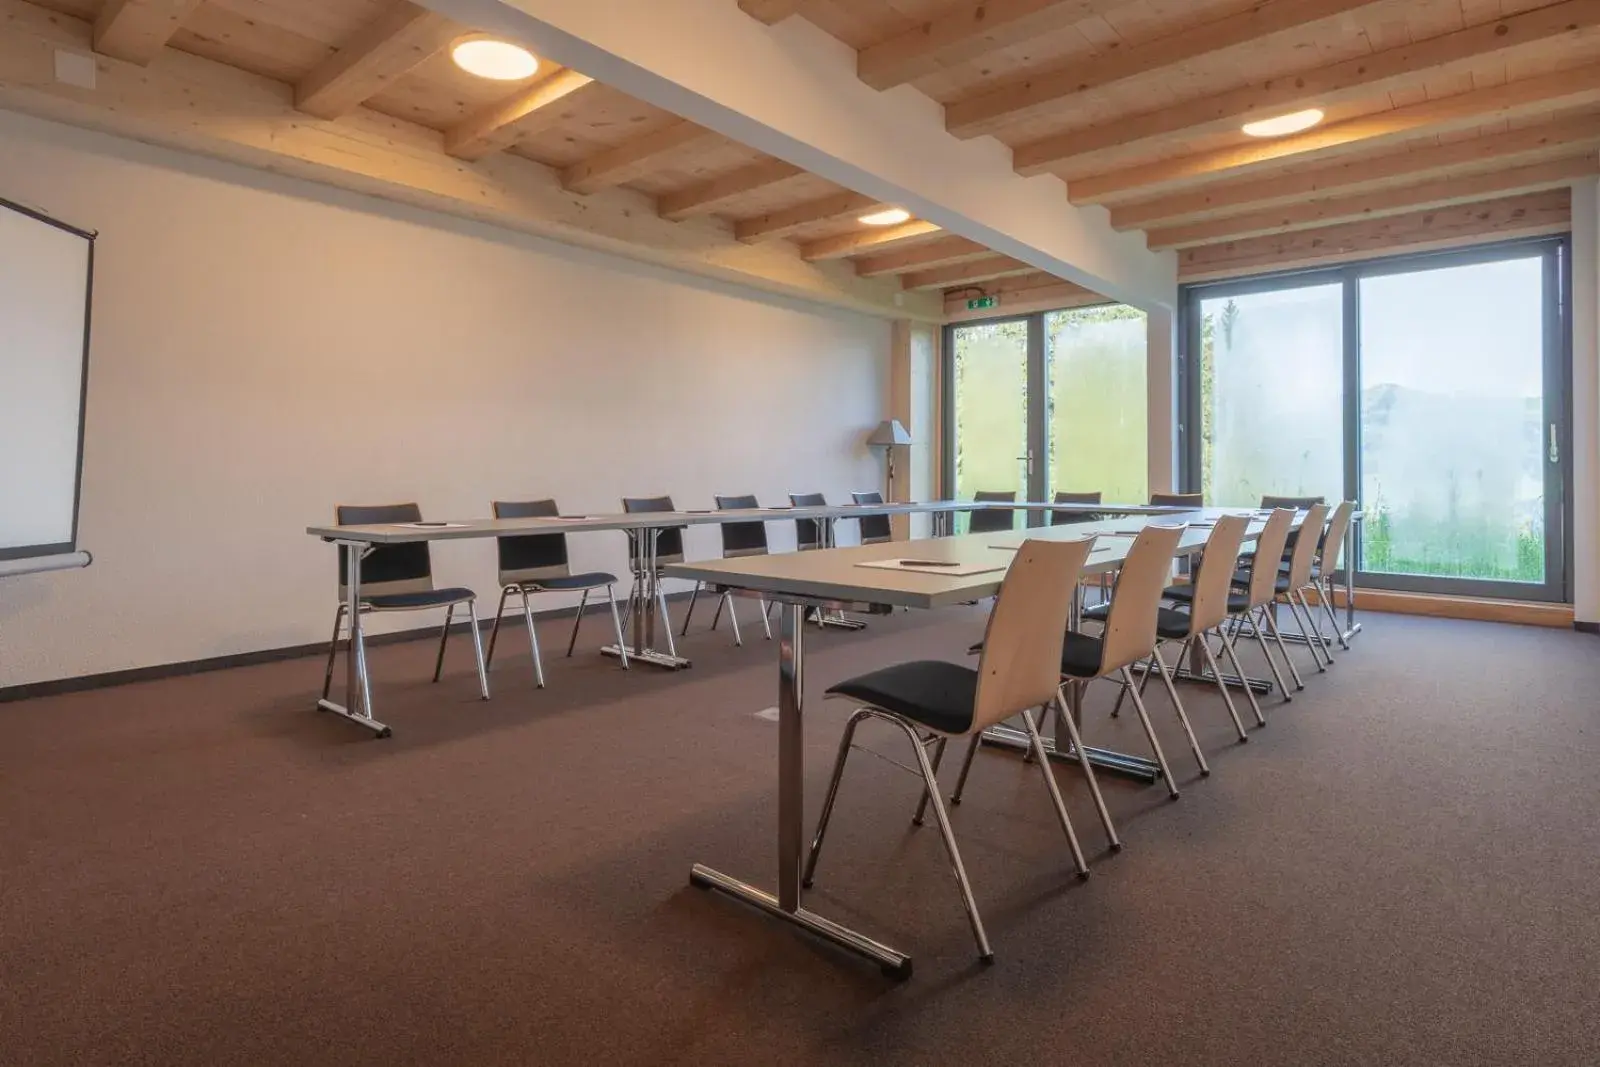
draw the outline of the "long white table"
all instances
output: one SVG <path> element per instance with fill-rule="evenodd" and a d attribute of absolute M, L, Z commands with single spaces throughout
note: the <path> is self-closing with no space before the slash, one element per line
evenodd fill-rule
<path fill-rule="evenodd" d="M 472 519 L 459 521 L 308 527 L 306 533 L 337 545 L 345 557 L 347 581 L 345 593 L 350 629 L 344 702 L 320 699 L 317 706 L 359 724 L 386 738 L 393 731 L 373 715 L 360 604 L 362 558 L 373 548 L 380 545 L 557 533 L 620 531 L 629 533 L 632 581 L 630 596 L 631 647 L 627 649 L 628 660 L 674 670 L 690 667 L 691 661 L 676 654 L 667 625 L 668 650 L 655 649 L 657 591 L 662 572 L 657 560 L 657 540 L 662 529 L 739 522 L 811 520 L 824 522 L 878 515 L 932 514 L 937 532 L 952 532 L 955 514 L 988 508 L 990 504 L 967 501 L 935 501 L 931 502 L 630 513 L 503 519 Z M 622 650 L 608 645 L 601 652 L 619 656 Z"/>
<path fill-rule="evenodd" d="M 665 575 L 744 590 L 780 604 L 782 611 L 778 658 L 779 759 L 778 778 L 778 886 L 775 894 L 699 863 L 691 867 L 691 884 L 717 889 L 878 963 L 888 975 L 902 979 L 911 973 L 911 956 L 801 907 L 801 877 L 804 842 L 804 616 L 812 608 L 841 609 L 866 602 L 932 610 L 996 595 L 1013 552 L 1026 538 L 1073 540 L 1094 534 L 1098 539 L 1083 572 L 1087 577 L 1118 570 L 1134 540 L 1130 532 L 1150 521 L 1189 525 L 1178 545 L 1179 556 L 1201 552 L 1217 515 L 1255 512 L 1244 509 L 1163 509 L 1165 513 L 1035 529 L 900 542 L 782 555 L 742 557 L 666 566 Z M 862 563 L 906 558 L 993 565 L 996 570 L 958 576 L 937 571 L 864 567 Z M 1260 535 L 1261 521 L 1251 522 L 1247 542 Z M 1105 753 L 1124 765 L 1142 758 Z M 1058 736 L 1056 749 L 1065 751 L 1065 738 Z M 1098 512 L 1126 510 L 1094 506 Z"/>

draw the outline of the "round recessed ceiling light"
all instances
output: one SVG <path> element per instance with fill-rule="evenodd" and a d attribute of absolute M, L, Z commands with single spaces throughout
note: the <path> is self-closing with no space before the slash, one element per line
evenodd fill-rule
<path fill-rule="evenodd" d="M 491 80 L 506 81 L 522 80 L 536 74 L 539 64 L 537 58 L 525 48 L 509 42 L 487 37 L 469 37 L 456 42 L 451 49 L 451 56 L 457 66 L 468 73 Z"/>
<path fill-rule="evenodd" d="M 890 208 L 859 217 L 858 222 L 865 225 L 874 226 L 884 226 L 898 224 L 908 221 L 911 217 L 908 211 L 898 208 Z"/>
<path fill-rule="evenodd" d="M 1241 131 L 1247 135 L 1260 138 L 1279 137 L 1307 130 L 1321 122 L 1325 113 L 1319 109 L 1304 110 L 1272 118 L 1244 124 Z"/>

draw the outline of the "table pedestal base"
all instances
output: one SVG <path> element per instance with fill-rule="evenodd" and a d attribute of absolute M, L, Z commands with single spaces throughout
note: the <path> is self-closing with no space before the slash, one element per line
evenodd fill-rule
<path fill-rule="evenodd" d="M 1085 753 L 1092 766 L 1147 783 L 1153 783 L 1162 777 L 1160 767 L 1156 762 L 1139 756 L 1086 746 Z M 997 725 L 983 732 L 981 736 L 983 743 L 1026 752 L 1031 748 L 1026 732 L 1008 726 Z M 1068 746 L 1058 747 L 1055 741 L 1045 736 L 1042 743 L 1048 756 L 1065 761 L 1077 762 L 1077 753 Z"/>

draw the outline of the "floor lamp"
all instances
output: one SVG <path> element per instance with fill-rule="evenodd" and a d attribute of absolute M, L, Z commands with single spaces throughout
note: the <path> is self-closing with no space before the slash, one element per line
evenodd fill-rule
<path fill-rule="evenodd" d="M 913 441 L 911 435 L 899 420 L 890 418 L 882 421 L 866 440 L 869 447 L 879 447 L 885 450 L 887 465 L 887 482 L 885 500 L 892 503 L 895 499 L 893 488 L 895 476 L 895 448 L 912 445 Z"/>

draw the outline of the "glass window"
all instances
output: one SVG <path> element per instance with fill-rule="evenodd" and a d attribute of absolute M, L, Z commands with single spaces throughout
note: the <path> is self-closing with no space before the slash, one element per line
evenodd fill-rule
<path fill-rule="evenodd" d="M 1540 255 L 1362 278 L 1360 284 L 1361 332 L 1361 497 L 1367 514 L 1362 533 L 1364 569 L 1371 572 L 1538 583 L 1545 582 L 1544 262 Z"/>
<path fill-rule="evenodd" d="M 1200 488 L 1208 504 L 1223 506 L 1257 506 L 1263 496 L 1323 496 L 1332 501 L 1343 497 L 1343 286 L 1333 283 L 1202 298 L 1199 302 L 1200 330 Z"/>
<path fill-rule="evenodd" d="M 978 491 L 1012 491 L 1025 500 L 1027 492 L 1028 414 L 1028 324 L 1026 319 L 958 326 L 951 331 L 954 432 L 953 448 L 955 497 L 971 500 Z"/>
<path fill-rule="evenodd" d="M 1146 315 L 1122 304 L 1050 312 L 1044 316 L 1045 352 L 1049 378 L 1046 415 L 1049 447 L 1047 498 L 1058 492 L 1101 492 L 1107 502 L 1141 502 L 1147 499 L 1148 473 Z"/>

